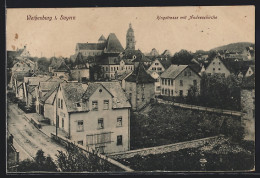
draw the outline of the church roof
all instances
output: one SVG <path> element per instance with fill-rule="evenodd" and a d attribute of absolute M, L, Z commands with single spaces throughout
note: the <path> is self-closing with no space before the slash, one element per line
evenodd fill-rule
<path fill-rule="evenodd" d="M 115 33 L 110 33 L 107 40 L 106 51 L 108 53 L 119 53 L 124 51 L 124 49 L 121 44 L 117 37 L 116 37 Z"/>
<path fill-rule="evenodd" d="M 106 44 L 104 43 L 77 43 L 77 47 L 78 45 L 79 50 L 104 50 L 106 46 Z"/>
<path fill-rule="evenodd" d="M 128 76 L 125 80 L 129 82 L 134 82 L 139 84 L 150 83 L 154 83 L 155 81 L 146 71 L 144 66 L 143 63 L 139 63 L 138 67 L 137 68 L 132 74 Z"/>

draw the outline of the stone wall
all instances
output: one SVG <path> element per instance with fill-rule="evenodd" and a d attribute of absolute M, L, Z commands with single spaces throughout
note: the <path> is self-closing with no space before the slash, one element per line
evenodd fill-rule
<path fill-rule="evenodd" d="M 135 156 L 136 155 L 142 156 L 146 156 L 150 154 L 159 154 L 171 152 L 178 151 L 182 149 L 189 148 L 194 148 L 205 145 L 207 143 L 212 143 L 216 142 L 223 141 L 225 140 L 223 135 L 218 135 L 220 136 L 208 137 L 206 138 L 189 141 L 172 144 L 154 147 L 147 148 L 141 149 L 118 153 L 113 154 L 109 154 L 108 156 L 113 159 L 117 159 L 130 158 Z"/>

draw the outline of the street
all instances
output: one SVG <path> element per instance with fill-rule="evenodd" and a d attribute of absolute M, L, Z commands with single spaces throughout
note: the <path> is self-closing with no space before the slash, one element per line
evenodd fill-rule
<path fill-rule="evenodd" d="M 36 128 L 36 127 L 27 121 L 24 116 L 24 112 L 19 109 L 17 105 L 12 103 L 8 103 L 8 111 L 7 124 L 8 130 L 14 137 L 14 145 L 16 149 L 20 152 L 19 156 L 21 161 L 27 158 L 32 159 L 36 154 L 39 149 L 43 150 L 45 154 L 45 156 L 50 155 L 55 161 L 56 157 L 55 154 L 58 154 L 57 150 L 65 151 L 65 149 L 61 146 L 54 142 L 51 138 L 47 136 Z"/>

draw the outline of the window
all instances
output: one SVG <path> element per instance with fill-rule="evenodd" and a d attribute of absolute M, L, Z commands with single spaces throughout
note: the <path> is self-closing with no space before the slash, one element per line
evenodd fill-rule
<path fill-rule="evenodd" d="M 164 94 L 164 88 L 162 88 L 162 94 Z"/>
<path fill-rule="evenodd" d="M 61 98 L 61 109 L 63 109 L 63 100 Z"/>
<path fill-rule="evenodd" d="M 108 71 L 108 67 L 106 67 L 106 71 Z"/>
<path fill-rule="evenodd" d="M 172 79 L 171 85 L 173 86 L 174 79 L 173 81 Z"/>
<path fill-rule="evenodd" d="M 213 71 L 215 71 L 215 68 L 213 68 Z"/>
<path fill-rule="evenodd" d="M 81 140 L 77 142 L 79 145 L 83 145 L 83 140 Z"/>
<path fill-rule="evenodd" d="M 160 91 L 160 86 L 157 86 L 156 89 L 156 91 Z"/>
<path fill-rule="evenodd" d="M 163 69 L 160 67 L 158 67 L 157 70 L 160 71 Z"/>
<path fill-rule="evenodd" d="M 118 135 L 120 136 L 117 136 L 117 145 L 122 145 L 122 135 Z"/>
<path fill-rule="evenodd" d="M 104 127 L 104 123 L 103 118 L 99 118 L 98 121 L 98 129 L 103 129 Z"/>
<path fill-rule="evenodd" d="M 171 90 L 171 94 L 173 97 L 173 90 Z"/>
<path fill-rule="evenodd" d="M 155 63 L 155 65 L 159 65 L 159 63 Z"/>
<path fill-rule="evenodd" d="M 219 72 L 221 69 L 222 68 L 218 68 Z"/>
<path fill-rule="evenodd" d="M 213 66 L 215 63 L 216 62 L 213 62 Z"/>
<path fill-rule="evenodd" d="M 117 125 L 115 126 L 119 127 L 122 127 L 122 117 L 118 117 L 117 120 Z"/>
<path fill-rule="evenodd" d="M 187 72 L 185 70 L 184 75 L 185 76 L 187 76 Z"/>
<path fill-rule="evenodd" d="M 64 118 L 62 118 L 62 128 L 64 128 Z"/>
<path fill-rule="evenodd" d="M 164 79 L 162 79 L 162 85 L 164 85 Z"/>
<path fill-rule="evenodd" d="M 249 71 L 249 74 L 251 74 L 251 71 Z"/>
<path fill-rule="evenodd" d="M 81 107 L 81 104 L 80 103 L 76 103 L 77 108 L 78 107 Z"/>
<path fill-rule="evenodd" d="M 113 67 L 111 67 L 111 71 L 113 71 Z"/>
<path fill-rule="evenodd" d="M 152 67 L 152 70 L 156 70 L 156 68 L 154 67 Z"/>
<path fill-rule="evenodd" d="M 60 99 L 58 99 L 58 108 L 60 108 Z"/>
<path fill-rule="evenodd" d="M 104 100 L 104 108 L 102 109 L 107 110 L 109 109 L 109 100 Z"/>
<path fill-rule="evenodd" d="M 180 86 L 183 86 L 183 80 L 180 80 Z"/>
<path fill-rule="evenodd" d="M 188 76 L 191 76 L 191 72 L 188 72 Z"/>
<path fill-rule="evenodd" d="M 183 90 L 180 90 L 179 92 L 180 96 L 183 96 Z"/>
<path fill-rule="evenodd" d="M 170 86 L 171 80 L 169 78 L 168 83 L 169 87 Z"/>
<path fill-rule="evenodd" d="M 193 80 L 193 84 L 196 88 L 197 86 L 197 80 Z"/>
<path fill-rule="evenodd" d="M 98 101 L 92 101 L 92 110 L 98 110 Z"/>
<path fill-rule="evenodd" d="M 219 62 L 219 65 L 221 65 L 221 62 Z"/>
<path fill-rule="evenodd" d="M 77 131 L 79 132 L 84 131 L 83 122 L 83 120 L 79 120 L 78 122 L 77 120 Z"/>

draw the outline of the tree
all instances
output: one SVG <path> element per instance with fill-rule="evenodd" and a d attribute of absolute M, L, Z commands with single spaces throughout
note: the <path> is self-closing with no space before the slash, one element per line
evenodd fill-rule
<path fill-rule="evenodd" d="M 32 160 L 27 159 L 25 160 L 20 162 L 17 168 L 17 171 L 20 172 L 37 171 L 46 171 L 55 172 L 57 171 L 57 167 L 55 163 L 53 162 L 52 158 L 48 155 L 47 157 L 45 156 L 43 151 L 42 150 L 38 150 L 36 154 L 36 157 Z"/>
<path fill-rule="evenodd" d="M 76 146 L 73 144 L 69 144 L 66 148 L 66 152 L 60 151 L 58 151 L 57 158 L 57 163 L 59 167 L 62 172 L 100 172 L 111 171 L 111 164 L 109 163 L 105 160 L 101 160 L 94 151 L 92 153 L 88 153 L 84 152 Z"/>
<path fill-rule="evenodd" d="M 171 59 L 172 64 L 186 65 L 190 64 L 192 59 L 193 59 L 193 54 L 190 52 L 186 50 L 182 49 L 181 51 L 175 53 L 173 57 Z"/>

